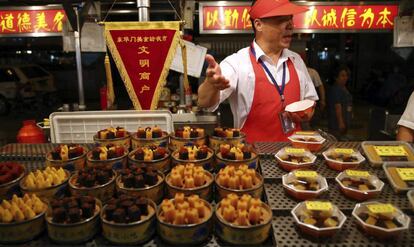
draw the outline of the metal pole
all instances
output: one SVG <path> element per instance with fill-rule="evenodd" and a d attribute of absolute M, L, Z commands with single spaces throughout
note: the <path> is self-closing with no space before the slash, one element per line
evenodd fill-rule
<path fill-rule="evenodd" d="M 141 22 L 149 21 L 150 19 L 149 12 L 150 4 L 150 0 L 137 0 L 138 16 L 138 21 Z"/>
<path fill-rule="evenodd" d="M 75 8 L 75 12 L 77 19 L 77 31 L 74 32 L 75 41 L 76 61 L 77 67 L 78 85 L 79 105 L 79 110 L 85 110 L 86 108 L 84 96 L 83 79 L 82 67 L 81 54 L 81 49 L 80 34 L 81 32 L 79 15 L 78 8 Z"/>

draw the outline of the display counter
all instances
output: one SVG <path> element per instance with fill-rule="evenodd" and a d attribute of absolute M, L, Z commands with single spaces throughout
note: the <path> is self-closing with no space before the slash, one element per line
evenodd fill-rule
<path fill-rule="evenodd" d="M 303 234 L 294 222 L 291 211 L 299 202 L 286 194 L 282 185 L 282 176 L 287 173 L 278 166 L 274 156 L 278 150 L 290 144 L 287 143 L 267 143 L 257 142 L 255 147 L 260 157 L 260 165 L 259 170 L 262 174 L 265 182 L 264 186 L 265 190 L 263 200 L 269 204 L 273 212 L 272 228 L 270 236 L 263 246 L 370 246 L 414 246 L 414 228 L 410 227 L 408 231 L 403 232 L 400 236 L 388 241 L 382 241 L 366 236 L 357 226 L 356 221 L 352 216 L 352 211 L 358 202 L 347 198 L 340 191 L 334 178 L 340 173 L 327 167 L 321 153 L 332 146 L 343 148 L 351 148 L 358 149 L 362 152 L 360 142 L 328 142 L 324 143 L 321 151 L 315 153 L 317 160 L 314 167 L 318 173 L 327 179 L 329 189 L 320 199 L 329 201 L 338 206 L 341 211 L 346 215 L 347 219 L 341 230 L 332 237 L 316 239 Z M 0 161 L 16 161 L 24 165 L 28 171 L 45 167 L 45 154 L 58 144 L 46 144 L 8 144 L 0 148 Z M 386 184 L 376 200 L 394 205 L 412 218 L 413 209 L 405 193 L 397 195 L 393 190 L 382 168 L 373 168 L 366 160 L 359 168 L 370 172 L 382 180 Z M 41 236 L 27 243 L 29 245 L 48 245 L 52 244 L 45 231 Z M 93 240 L 85 243 L 87 245 L 111 245 L 98 233 Z M 221 246 L 228 245 L 220 241 L 214 234 L 203 246 Z M 166 246 L 166 244 L 156 236 L 144 245 L 149 246 Z M 92 148 L 94 144 L 87 144 L 88 148 Z"/>

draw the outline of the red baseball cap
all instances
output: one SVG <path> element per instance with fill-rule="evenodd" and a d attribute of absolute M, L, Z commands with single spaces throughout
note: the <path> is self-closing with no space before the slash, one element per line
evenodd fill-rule
<path fill-rule="evenodd" d="M 252 19 L 256 19 L 277 16 L 292 15 L 308 11 L 308 8 L 290 3 L 289 0 L 257 0 L 250 10 L 249 14 Z"/>

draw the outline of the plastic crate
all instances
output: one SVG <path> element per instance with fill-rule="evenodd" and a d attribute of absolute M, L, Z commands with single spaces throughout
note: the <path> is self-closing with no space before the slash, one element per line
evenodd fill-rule
<path fill-rule="evenodd" d="M 119 110 L 115 111 L 89 111 L 67 112 L 57 112 L 50 114 L 51 138 L 52 143 L 93 143 L 93 136 L 100 130 L 110 127 L 123 127 L 128 131 L 132 133 L 136 132 L 139 127 L 158 126 L 163 130 L 171 133 L 173 129 L 172 114 L 168 111 L 147 111 L 125 110 Z"/>

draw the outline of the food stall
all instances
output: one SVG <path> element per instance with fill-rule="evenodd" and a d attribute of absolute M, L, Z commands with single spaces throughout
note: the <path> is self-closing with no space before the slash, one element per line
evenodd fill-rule
<path fill-rule="evenodd" d="M 0 244 L 23 243 L 27 245 L 77 244 L 90 245 L 125 245 L 129 244 L 151 246 L 189 245 L 218 246 L 241 245 L 278 246 L 409 246 L 414 244 L 414 238 L 411 220 L 414 207 L 414 150 L 412 145 L 404 142 L 337 142 L 324 132 L 304 131 L 292 133 L 288 142 L 267 142 L 245 143 L 246 136 L 240 129 L 217 127 L 210 130 L 183 120 L 181 124 L 177 124 L 171 112 L 159 110 L 142 110 L 156 108 L 160 95 L 158 81 L 150 85 L 144 84 L 136 90 L 134 80 L 142 82 L 149 76 L 130 64 L 126 65 L 116 56 L 115 62 L 119 68 L 130 65 L 140 77 L 132 78 L 124 67 L 121 73 L 137 110 L 58 112 L 49 115 L 51 143 L 26 144 L 22 143 L 10 143 L 0 148 Z M 139 46 L 140 29 L 130 36 L 122 33 L 114 36 L 110 27 L 106 34 L 113 53 L 122 52 L 128 55 L 128 46 L 140 50 L 142 55 L 150 51 Z M 152 34 L 145 36 L 151 41 L 153 50 L 162 46 L 159 42 L 163 42 L 176 35 L 173 31 L 171 36 Z M 139 65 L 144 68 L 151 61 L 138 57 Z M 161 65 L 150 72 L 164 74 Z M 151 97 L 141 94 L 151 91 Z"/>

